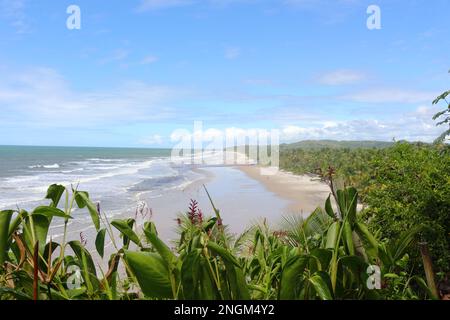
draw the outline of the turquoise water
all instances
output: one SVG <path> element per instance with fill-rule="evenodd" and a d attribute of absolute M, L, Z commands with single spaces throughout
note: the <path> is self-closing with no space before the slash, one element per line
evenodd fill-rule
<path fill-rule="evenodd" d="M 140 193 L 144 192 L 152 194 L 157 197 L 159 192 L 172 188 L 180 188 L 199 178 L 198 174 L 192 172 L 190 167 L 170 162 L 170 150 L 164 149 L 91 148 L 73 147 L 40 147 L 0 146 L 0 209 L 14 209 L 19 208 L 28 210 L 34 207 L 46 203 L 43 199 L 48 186 L 55 183 L 66 185 L 79 185 L 79 189 L 89 191 L 93 200 L 100 202 L 103 208 L 112 215 L 134 210 Z"/>

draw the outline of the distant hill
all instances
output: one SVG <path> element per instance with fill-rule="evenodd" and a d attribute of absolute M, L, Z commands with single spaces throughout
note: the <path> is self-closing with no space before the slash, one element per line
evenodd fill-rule
<path fill-rule="evenodd" d="M 372 141 L 347 141 L 325 140 L 306 140 L 298 142 L 289 144 L 283 144 L 279 147 L 282 149 L 318 149 L 328 148 L 337 149 L 346 148 L 350 149 L 365 148 L 386 148 L 392 146 L 394 142 Z"/>

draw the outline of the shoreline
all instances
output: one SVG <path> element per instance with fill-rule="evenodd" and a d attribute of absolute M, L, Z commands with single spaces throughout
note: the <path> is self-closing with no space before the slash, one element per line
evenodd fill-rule
<path fill-rule="evenodd" d="M 297 214 L 308 215 L 318 207 L 323 206 L 330 193 L 329 186 L 314 176 L 306 175 L 296 175 L 292 173 L 283 171 L 279 171 L 273 175 L 262 176 L 260 171 L 261 167 L 256 165 L 254 166 L 237 166 L 236 168 L 243 172 L 248 176 L 264 185 L 267 190 L 290 202 L 286 209 L 290 214 Z"/>
<path fill-rule="evenodd" d="M 199 206 L 206 216 L 214 216 L 211 204 L 203 187 L 205 185 L 209 192 L 215 205 L 220 211 L 225 223 L 233 234 L 240 234 L 253 224 L 266 219 L 272 227 L 276 227 L 281 221 L 283 216 L 290 214 L 300 214 L 306 217 L 318 207 L 323 205 L 329 194 L 328 185 L 309 176 L 299 176 L 289 173 L 280 171 L 271 176 L 262 176 L 260 172 L 261 166 L 223 166 L 195 167 L 190 169 L 200 177 L 184 187 L 164 190 L 155 198 L 152 193 L 141 193 L 136 199 L 136 203 L 144 201 L 153 214 L 143 217 L 136 215 L 138 227 L 151 220 L 156 225 L 159 235 L 164 242 L 171 243 L 178 238 L 176 231 L 178 214 L 187 212 L 191 198 L 199 202 Z M 88 250 L 94 253 L 96 232 L 89 219 L 85 221 L 75 221 L 68 232 L 68 240 L 79 240 L 81 230 L 88 241 Z M 96 259 L 99 265 L 105 265 L 106 259 L 114 250 L 112 243 L 109 238 L 105 245 L 105 259 Z M 117 215 L 113 219 L 135 218 L 134 208 Z M 116 241 L 120 241 L 118 230 L 113 230 Z M 58 227 L 51 232 L 57 232 Z"/>

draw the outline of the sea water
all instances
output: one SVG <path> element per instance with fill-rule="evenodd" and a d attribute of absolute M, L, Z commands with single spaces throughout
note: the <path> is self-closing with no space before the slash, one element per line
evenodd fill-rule
<path fill-rule="evenodd" d="M 157 198 L 159 192 L 172 188 L 182 188 L 194 181 L 201 178 L 200 174 L 195 172 L 188 166 L 170 161 L 170 150 L 166 149 L 91 148 L 75 147 L 37 147 L 15 146 L 0 146 L 0 210 L 17 208 L 29 210 L 39 205 L 47 204 L 49 200 L 44 200 L 48 186 L 55 183 L 75 187 L 79 190 L 88 191 L 93 201 L 100 203 L 103 211 L 107 212 L 110 216 L 134 211 L 139 200 L 139 195 L 144 192 Z M 76 209 L 72 214 L 77 215 Z M 89 218 L 85 216 L 77 218 Z"/>

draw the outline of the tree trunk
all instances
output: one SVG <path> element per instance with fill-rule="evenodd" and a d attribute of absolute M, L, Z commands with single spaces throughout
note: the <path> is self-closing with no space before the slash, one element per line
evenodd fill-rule
<path fill-rule="evenodd" d="M 427 284 L 430 290 L 433 295 L 433 298 L 438 299 L 439 299 L 439 294 L 436 285 L 432 261 L 429 252 L 428 248 L 428 244 L 425 242 L 420 242 L 419 245 L 420 250 L 423 262 L 426 278 Z"/>

